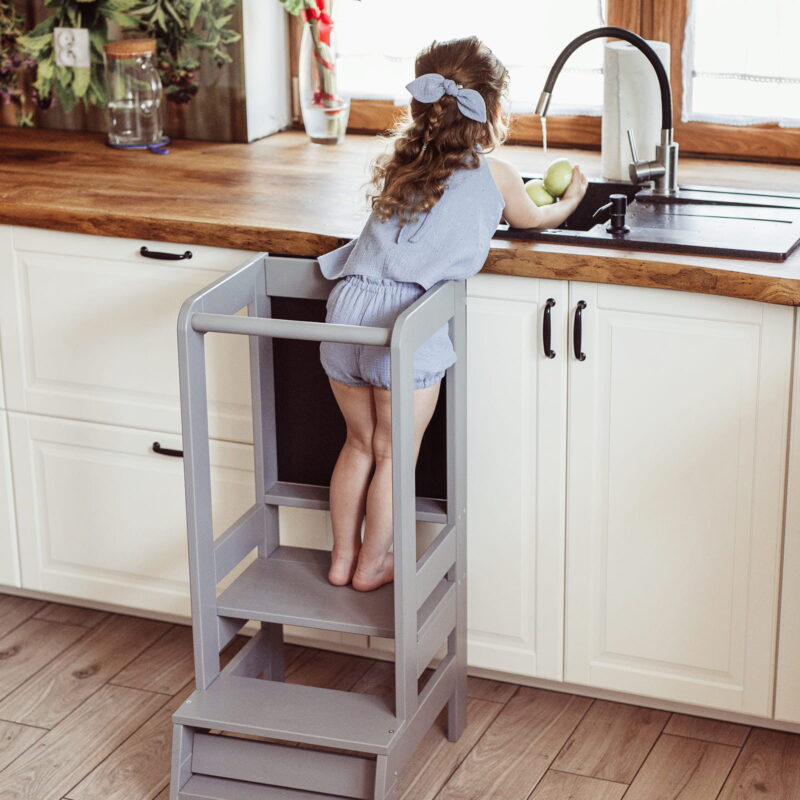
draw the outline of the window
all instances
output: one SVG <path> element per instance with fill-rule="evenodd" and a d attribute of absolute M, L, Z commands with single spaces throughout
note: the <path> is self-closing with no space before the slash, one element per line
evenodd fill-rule
<path fill-rule="evenodd" d="M 603 25 L 601 4 L 596 0 L 568 0 L 533 3 L 528 0 L 500 0 L 489 5 L 483 0 L 462 0 L 458 4 L 425 0 L 404 0 L 400 2 L 385 0 L 336 0 L 335 14 L 339 72 L 339 92 L 352 98 L 389 100 L 398 105 L 405 105 L 409 98 L 405 85 L 414 77 L 414 60 L 417 52 L 432 41 L 476 35 L 489 46 L 510 72 L 510 109 L 512 113 L 532 113 L 548 72 L 559 52 L 573 38 L 586 30 Z M 561 74 L 549 114 L 601 114 L 603 43 L 599 40 L 582 47 L 571 57 Z"/>
<path fill-rule="evenodd" d="M 672 52 L 671 81 L 673 98 L 675 139 L 683 153 L 696 153 L 756 160 L 800 162 L 800 74 L 796 43 L 798 15 L 797 0 L 760 0 L 746 4 L 740 0 L 642 0 L 642 34 L 648 38 L 670 42 Z"/>
<path fill-rule="evenodd" d="M 800 24 L 800 0 L 554 0 L 497 0 L 493 3 L 462 0 L 458 3 L 439 0 L 332 0 L 338 49 L 340 53 L 340 91 L 352 98 L 349 130 L 378 132 L 390 128 L 399 106 L 409 102 L 405 84 L 413 78 L 414 55 L 433 39 L 443 40 L 475 33 L 493 49 L 510 71 L 510 110 L 514 116 L 508 143 L 541 144 L 541 126 L 533 110 L 548 70 L 558 52 L 575 35 L 603 24 L 624 27 L 652 40 L 670 43 L 674 131 L 681 153 L 800 163 L 800 48 L 795 43 Z M 559 77 L 548 115 L 548 141 L 554 145 L 600 149 L 602 82 L 602 40 L 589 43 L 573 54 Z M 296 22 L 293 38 L 295 53 L 301 26 Z"/>
<path fill-rule="evenodd" d="M 693 0 L 686 29 L 683 84 L 684 96 L 682 119 L 737 124 L 773 122 L 783 127 L 800 127 L 800 49 L 797 38 L 800 27 L 800 4 L 795 0 L 760 0 L 756 5 L 750 0 Z"/>

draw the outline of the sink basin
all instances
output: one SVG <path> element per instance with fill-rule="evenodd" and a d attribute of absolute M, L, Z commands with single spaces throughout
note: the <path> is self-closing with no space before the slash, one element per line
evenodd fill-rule
<path fill-rule="evenodd" d="M 587 192 L 578 208 L 557 229 L 511 228 L 504 222 L 497 229 L 495 237 L 636 249 L 751 258 L 776 261 L 786 260 L 800 242 L 800 194 L 753 191 L 727 187 L 688 186 L 679 188 L 679 194 L 674 197 L 653 196 L 651 189 L 628 182 L 615 182 L 595 179 L 589 181 Z M 597 209 L 609 202 L 609 194 L 624 193 L 629 201 L 627 223 L 631 230 L 626 234 L 610 234 L 605 227 L 610 215 L 608 211 L 593 216 Z M 525 182 L 541 175 L 522 173 Z"/>

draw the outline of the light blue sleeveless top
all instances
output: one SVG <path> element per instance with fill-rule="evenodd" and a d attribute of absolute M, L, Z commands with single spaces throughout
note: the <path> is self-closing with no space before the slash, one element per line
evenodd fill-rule
<path fill-rule="evenodd" d="M 325 278 L 333 279 L 352 274 L 419 283 L 426 291 L 439 282 L 451 279 L 465 279 L 480 271 L 488 255 L 492 238 L 500 221 L 505 202 L 493 179 L 486 157 L 477 145 L 480 163 L 478 168 L 460 167 L 447 178 L 442 197 L 428 210 L 420 213 L 416 221 L 400 225 L 396 216 L 384 221 L 378 219 L 371 213 L 360 235 L 346 244 L 317 258 Z"/>

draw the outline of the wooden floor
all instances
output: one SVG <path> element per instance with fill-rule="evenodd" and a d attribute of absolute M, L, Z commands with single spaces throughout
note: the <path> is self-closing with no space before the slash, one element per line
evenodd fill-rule
<path fill-rule="evenodd" d="M 457 743 L 446 741 L 444 711 L 402 777 L 401 800 L 751 800 L 800 800 L 800 736 L 477 678 L 469 678 L 468 726 Z M 185 626 L 0 594 L 0 800 L 168 800 L 171 715 L 193 689 L 191 630 Z M 287 681 L 376 694 L 393 691 L 391 663 L 286 644 Z M 225 664 L 247 639 L 239 635 L 222 654 Z"/>

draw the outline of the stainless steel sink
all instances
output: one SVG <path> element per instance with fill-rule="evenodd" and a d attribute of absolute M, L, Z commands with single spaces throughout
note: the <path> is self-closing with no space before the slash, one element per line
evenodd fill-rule
<path fill-rule="evenodd" d="M 511 228 L 504 222 L 497 228 L 496 237 L 622 248 L 750 258 L 777 261 L 785 260 L 800 243 L 800 194 L 753 191 L 724 187 L 684 186 L 674 198 L 657 195 L 650 190 L 632 183 L 591 180 L 584 198 L 573 214 L 558 228 L 544 230 Z M 629 203 L 627 217 L 628 233 L 620 234 L 607 232 L 608 211 L 593 216 L 597 210 L 609 202 L 609 194 L 626 194 Z M 522 173 L 525 182 L 541 175 Z"/>

